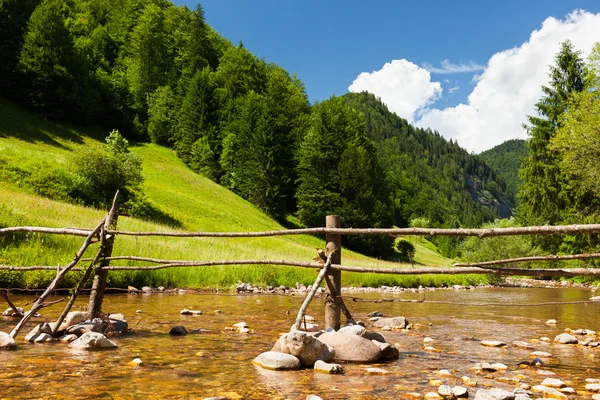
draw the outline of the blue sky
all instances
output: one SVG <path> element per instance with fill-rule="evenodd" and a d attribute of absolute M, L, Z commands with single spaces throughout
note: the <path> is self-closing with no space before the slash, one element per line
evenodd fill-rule
<path fill-rule="evenodd" d="M 450 112 L 436 118 L 423 116 L 430 109 L 443 111 L 470 104 L 468 97 L 479 82 L 473 76 L 481 75 L 494 54 L 522 46 L 533 39 L 532 32 L 542 29 L 542 25 L 550 16 L 560 23 L 542 34 L 556 36 L 557 40 L 585 35 L 600 40 L 600 23 L 596 29 L 588 16 L 596 16 L 600 10 L 600 1 L 528 0 L 495 2 L 473 1 L 431 1 L 415 2 L 380 0 L 371 2 L 353 0 L 339 1 L 323 1 L 307 0 L 296 2 L 276 0 L 239 1 L 205 0 L 200 3 L 205 11 L 207 22 L 221 34 L 236 44 L 240 39 L 247 48 L 259 57 L 276 63 L 299 76 L 304 83 L 311 101 L 327 99 L 331 94 L 344 95 L 360 74 L 383 70 L 385 64 L 397 59 L 406 61 L 389 67 L 379 78 L 394 80 L 393 73 L 405 76 L 396 85 L 405 85 L 407 79 L 416 87 L 405 90 L 405 99 L 393 99 L 371 82 L 364 82 L 356 87 L 374 92 L 395 111 L 418 125 L 420 120 L 427 121 L 447 137 L 453 137 L 470 150 L 479 151 L 494 144 L 494 139 L 476 143 L 460 136 L 459 126 L 448 127 L 439 121 L 450 118 Z M 446 59 L 446 67 L 470 71 L 459 73 L 435 73 Z M 589 14 L 569 19 L 567 15 L 578 9 L 586 10 Z M 197 1 L 175 0 L 175 4 L 195 7 Z M 420 97 L 421 101 L 403 108 L 401 103 Z M 575 24 L 588 24 L 578 30 L 569 28 L 575 18 Z M 552 54 L 557 47 L 546 43 L 546 47 Z M 582 43 L 586 46 L 595 40 L 587 38 Z M 394 89 L 396 94 L 404 91 L 403 86 Z M 480 127 L 477 135 L 486 135 Z M 414 81 L 413 73 L 421 74 Z M 429 84 L 426 75 L 425 70 L 429 70 Z M 520 62 L 520 66 L 527 67 L 528 63 Z M 524 135 L 515 131 L 512 135 Z"/>

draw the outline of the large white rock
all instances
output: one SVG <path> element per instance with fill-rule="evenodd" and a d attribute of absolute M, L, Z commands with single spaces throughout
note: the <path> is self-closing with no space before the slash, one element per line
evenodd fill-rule
<path fill-rule="evenodd" d="M 105 337 L 103 334 L 95 332 L 84 332 L 80 337 L 69 344 L 73 348 L 93 350 L 98 349 L 117 348 L 118 346 L 113 342 Z"/>
<path fill-rule="evenodd" d="M 268 351 L 270 352 L 265 352 L 256 357 L 253 361 L 253 363 L 267 369 L 280 370 L 297 369 L 301 367 L 301 363 L 298 358 L 290 354 Z"/>
<path fill-rule="evenodd" d="M 86 313 L 81 311 L 72 311 L 67 314 L 63 323 L 65 325 L 60 327 L 64 329 L 71 326 L 76 325 L 82 322 L 86 321 L 87 317 Z"/>
<path fill-rule="evenodd" d="M 0 332 L 0 350 L 7 350 L 16 349 L 17 345 L 15 341 L 8 334 L 4 332 Z"/>
<path fill-rule="evenodd" d="M 353 334 L 364 337 L 366 333 L 366 329 L 362 326 L 358 325 L 348 325 L 350 326 L 345 326 L 339 329 L 338 332 L 341 333 L 346 333 Z"/>
<path fill-rule="evenodd" d="M 317 339 L 335 349 L 335 356 L 334 360 L 360 362 L 372 362 L 378 360 L 381 355 L 381 348 L 368 339 L 352 334 L 346 334 L 338 332 L 326 332 Z"/>

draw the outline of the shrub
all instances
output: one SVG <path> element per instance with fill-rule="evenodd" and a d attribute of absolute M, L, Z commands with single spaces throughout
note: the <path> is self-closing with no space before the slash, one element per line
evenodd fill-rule
<path fill-rule="evenodd" d="M 398 241 L 396 245 L 396 249 L 402 258 L 409 261 L 410 263 L 414 262 L 414 258 L 416 250 L 414 245 L 410 242 L 406 240 L 403 239 Z"/>

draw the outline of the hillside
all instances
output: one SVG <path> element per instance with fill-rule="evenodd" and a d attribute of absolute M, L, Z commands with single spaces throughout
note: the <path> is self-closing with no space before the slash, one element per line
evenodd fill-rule
<path fill-rule="evenodd" d="M 479 155 L 506 183 L 507 193 L 514 202 L 521 181 L 518 175 L 522 160 L 527 156 L 528 150 L 525 144 L 525 140 L 519 139 L 512 139 L 479 154 Z"/>
<path fill-rule="evenodd" d="M 105 133 L 99 128 L 82 128 L 70 125 L 51 123 L 0 97 L 0 227 L 26 225 L 58 227 L 92 227 L 102 216 L 104 211 L 47 199 L 35 194 L 29 179 L 37 172 L 54 168 L 69 168 L 72 157 L 85 147 L 98 147 Z M 193 172 L 179 159 L 173 150 L 153 144 L 141 144 L 131 149 L 142 158 L 144 178 L 143 191 L 154 205 L 182 226 L 178 229 L 192 231 L 249 231 L 283 229 L 281 225 L 232 192 Z M 315 248 L 323 246 L 323 239 L 309 236 L 250 239 L 215 239 L 119 238 L 116 243 L 115 255 L 139 255 L 168 259 L 209 260 L 236 259 L 282 259 L 308 261 L 315 257 Z M 240 266 L 234 267 L 185 268 L 147 272 L 111 273 L 110 286 L 143 285 L 163 285 L 185 287 L 227 286 L 240 281 L 268 284 L 294 285 L 297 281 L 309 285 L 314 279 L 316 271 L 297 268 Z M 82 239 L 41 235 L 11 235 L 0 238 L 0 264 L 15 265 L 49 265 L 66 264 Z M 344 285 L 414 285 L 467 283 L 482 277 L 407 277 L 343 274 Z M 0 287 L 16 286 L 39 287 L 53 276 L 48 273 L 33 272 L 18 274 L 0 271 Z M 431 244 L 416 242 L 416 263 L 447 267 L 452 261 L 431 250 Z M 175 228 L 132 218 L 119 218 L 119 227 L 126 230 L 163 231 Z M 344 250 L 343 261 L 350 265 L 386 266 L 391 264 Z"/>
<path fill-rule="evenodd" d="M 417 128 L 388 110 L 382 102 L 370 93 L 347 93 L 344 97 L 348 103 L 362 114 L 368 134 L 377 146 L 379 159 L 386 173 L 388 184 L 393 189 L 392 199 L 400 218 L 399 224 L 409 224 L 411 219 L 417 217 L 426 217 L 433 226 L 457 227 L 462 226 L 479 226 L 482 222 L 493 220 L 496 216 L 505 217 L 511 215 L 513 204 L 509 198 L 504 180 L 490 168 L 484 159 L 469 153 L 455 142 L 448 141 L 439 134 L 428 129 Z"/>

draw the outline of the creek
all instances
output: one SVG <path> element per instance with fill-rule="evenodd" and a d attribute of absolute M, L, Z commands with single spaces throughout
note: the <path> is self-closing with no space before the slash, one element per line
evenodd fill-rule
<path fill-rule="evenodd" d="M 529 342 L 536 350 L 551 353 L 542 369 L 551 372 L 579 392 L 568 398 L 590 398 L 590 393 L 583 393 L 586 378 L 600 378 L 600 348 L 558 344 L 539 340 L 542 336 L 552 339 L 566 328 L 600 330 L 600 303 L 528 305 L 541 303 L 586 301 L 592 296 L 590 290 L 567 288 L 479 288 L 468 290 L 443 290 L 397 293 L 344 293 L 344 298 L 355 297 L 370 300 L 399 298 L 432 301 L 416 303 L 379 303 L 346 301 L 355 318 L 366 322 L 368 331 L 374 329 L 365 314 L 377 310 L 388 316 L 405 316 L 415 327 L 408 331 L 382 332 L 391 344 L 397 343 L 401 354 L 398 360 L 372 365 L 344 364 L 345 375 L 327 375 L 308 370 L 278 372 L 262 369 L 251 363 L 259 353 L 270 350 L 280 334 L 289 330 L 303 299 L 299 296 L 273 295 L 195 294 L 107 295 L 103 311 L 125 314 L 132 332 L 125 336 L 111 338 L 119 345 L 118 349 L 102 351 L 73 350 L 63 343 L 27 344 L 22 338 L 37 322 L 54 320 L 61 311 L 61 304 L 41 310 L 43 316 L 33 320 L 18 337 L 18 350 L 0 352 L 0 398 L 62 398 L 165 399 L 222 396 L 234 399 L 305 399 L 308 394 L 316 394 L 325 399 L 374 399 L 399 398 L 403 393 L 414 392 L 424 394 L 438 389 L 429 381 L 437 379 L 452 386 L 463 385 L 461 376 L 470 376 L 478 385 L 468 388 L 472 399 L 477 389 L 493 387 L 510 390 L 522 384 L 539 385 L 546 377 L 539 374 L 539 369 L 519 366 L 520 361 L 533 359 L 531 352 L 511 345 L 514 340 Z M 502 363 L 508 366 L 508 371 L 480 374 L 468 370 L 478 362 Z M 210 331 L 173 338 L 167 333 L 174 325 L 183 325 L 189 330 L 200 328 Z M 323 324 L 323 299 L 314 299 L 308 311 L 318 324 Z M 243 320 L 255 333 L 243 334 L 224 329 Z M 0 331 L 9 332 L 18 320 L 0 316 Z M 509 345 L 501 348 L 483 347 L 480 340 L 501 340 Z M 15 295 L 11 297 L 18 306 L 34 301 L 32 296 Z M 381 376 L 367 375 L 366 367 L 385 368 L 389 374 Z M 203 311 L 201 316 L 184 316 L 179 313 L 185 308 Z M 441 369 L 448 369 L 453 376 L 440 378 L 436 372 Z M 129 363 L 136 357 L 144 361 L 140 367 Z M 437 348 L 439 352 L 423 351 L 427 345 Z M 83 309 L 86 303 L 83 299 L 74 309 Z M 431 344 L 423 344 L 424 337 L 435 339 Z M 548 319 L 557 319 L 557 325 L 545 324 Z"/>

